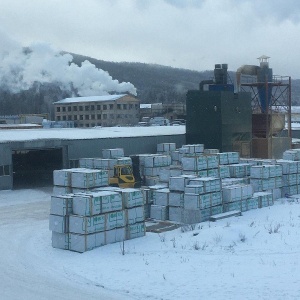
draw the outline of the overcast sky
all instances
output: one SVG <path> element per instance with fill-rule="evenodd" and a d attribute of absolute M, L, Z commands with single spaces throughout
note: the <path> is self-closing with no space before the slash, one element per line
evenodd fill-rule
<path fill-rule="evenodd" d="M 201 71 L 213 69 L 215 63 L 228 63 L 230 70 L 234 71 L 243 64 L 259 64 L 256 58 L 264 54 L 271 57 L 270 62 L 274 74 L 283 75 L 290 75 L 294 78 L 300 78 L 300 0 L 294 0 L 46 0 L 1 0 L 0 19 L 0 48 L 9 48 L 19 43 L 25 47 L 35 42 L 46 42 L 59 49 L 110 61 L 129 61 L 160 64 L 164 65 Z"/>

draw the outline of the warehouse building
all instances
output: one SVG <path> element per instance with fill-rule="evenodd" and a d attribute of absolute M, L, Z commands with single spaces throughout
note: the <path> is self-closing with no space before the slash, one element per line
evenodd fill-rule
<path fill-rule="evenodd" d="M 140 116 L 139 111 L 140 101 L 134 96 L 126 94 L 119 95 L 112 95 L 98 96 L 84 97 L 66 98 L 56 102 L 54 102 L 55 110 L 55 121 L 74 121 L 75 127 L 115 126 L 118 125 L 136 125 L 139 121 Z"/>
<path fill-rule="evenodd" d="M 40 129 L 16 130 L 2 130 L 0 137 L 0 190 L 33 187 L 51 185 L 53 178 L 53 170 L 65 168 L 76 167 L 79 159 L 87 157 L 102 157 L 102 149 L 123 148 L 126 156 L 143 153 L 156 153 L 158 143 L 176 143 L 176 147 L 181 147 L 185 142 L 185 126 L 154 126 L 152 127 L 128 127 L 82 128 Z"/>

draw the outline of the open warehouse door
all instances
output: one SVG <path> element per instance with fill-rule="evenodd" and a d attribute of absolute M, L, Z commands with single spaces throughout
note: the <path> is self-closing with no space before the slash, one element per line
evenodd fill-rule
<path fill-rule="evenodd" d="M 14 150 L 12 155 L 13 169 L 13 189 L 22 188 L 26 188 L 39 187 L 53 185 L 53 170 L 57 169 L 61 169 L 63 165 L 63 153 L 62 148 L 56 148 L 52 149 L 40 149 Z"/>

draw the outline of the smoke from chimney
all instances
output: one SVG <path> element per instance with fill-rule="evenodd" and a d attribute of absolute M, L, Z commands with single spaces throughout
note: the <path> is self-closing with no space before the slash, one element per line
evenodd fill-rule
<path fill-rule="evenodd" d="M 106 95 L 112 93 L 128 93 L 136 95 L 136 89 L 133 84 L 126 82 L 121 83 L 117 80 L 115 80 L 106 72 L 92 64 L 86 60 L 79 66 L 72 63 L 73 57 L 69 54 L 64 54 L 60 51 L 45 43 L 36 43 L 24 48 L 7 38 L 9 48 L 4 49 L 0 47 L 0 88 L 7 90 L 13 93 L 17 93 L 23 90 L 27 90 L 31 88 L 35 82 L 46 83 L 56 83 L 61 89 L 73 92 L 75 89 L 80 96 L 85 96 Z M 3 40 L 3 33 L 0 38 Z"/>

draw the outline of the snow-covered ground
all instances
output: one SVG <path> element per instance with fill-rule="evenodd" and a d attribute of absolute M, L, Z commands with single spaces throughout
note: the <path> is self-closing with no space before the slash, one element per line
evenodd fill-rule
<path fill-rule="evenodd" d="M 234 217 L 215 222 L 199 223 L 194 229 L 190 226 L 161 234 L 149 233 L 144 237 L 125 242 L 125 255 L 122 255 L 120 243 L 108 245 L 82 254 L 51 248 L 51 233 L 48 228 L 51 188 L 31 190 L 0 191 L 0 299 L 142 299 L 254 299 L 300 299 L 300 203 L 282 199 L 277 201 L 274 206 L 245 212 L 241 217 Z"/>

